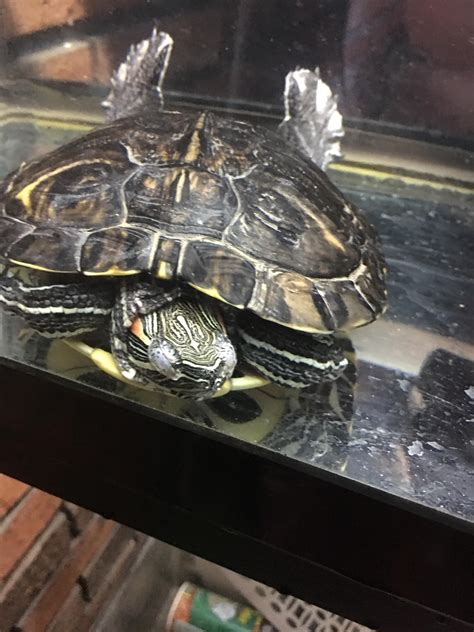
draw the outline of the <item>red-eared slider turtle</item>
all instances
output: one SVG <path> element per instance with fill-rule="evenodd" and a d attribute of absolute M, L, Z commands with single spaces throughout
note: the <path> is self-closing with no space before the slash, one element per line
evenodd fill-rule
<path fill-rule="evenodd" d="M 299 387 L 338 375 L 347 362 L 332 333 L 373 322 L 385 308 L 384 262 L 374 230 L 314 163 L 301 106 L 295 99 L 293 127 L 288 106 L 282 134 L 205 111 L 179 112 L 162 110 L 161 85 L 173 43 L 167 34 L 154 32 L 151 38 L 134 48 L 115 76 L 107 105 L 112 122 L 18 169 L 4 180 L 0 194 L 0 257 L 7 266 L 0 280 L 0 302 L 6 310 L 19 314 L 35 329 L 46 336 L 75 337 L 111 323 L 111 351 L 124 378 L 195 397 L 209 397 L 230 381 L 238 356 L 267 378 Z M 11 267 L 34 269 L 35 284 L 25 283 Z M 305 124 L 297 127 L 298 115 Z"/>

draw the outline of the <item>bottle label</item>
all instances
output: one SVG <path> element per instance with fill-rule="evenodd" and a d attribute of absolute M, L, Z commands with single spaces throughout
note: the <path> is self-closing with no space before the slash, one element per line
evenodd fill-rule
<path fill-rule="evenodd" d="M 167 625 L 167 632 L 194 632 L 198 631 L 213 632 L 271 632 L 276 629 L 263 619 L 262 615 L 248 606 L 235 602 L 217 594 L 198 587 L 187 581 L 179 589 L 169 613 Z"/>

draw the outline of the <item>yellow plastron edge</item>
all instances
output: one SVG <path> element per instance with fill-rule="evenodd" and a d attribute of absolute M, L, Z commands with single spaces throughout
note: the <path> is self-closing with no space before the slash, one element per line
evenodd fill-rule
<path fill-rule="evenodd" d="M 166 392 L 166 389 L 162 389 L 158 386 L 153 387 L 135 382 L 124 377 L 111 353 L 99 348 L 92 347 L 81 341 L 70 339 L 62 341 L 68 346 L 93 362 L 100 370 L 116 379 L 132 386 L 146 390 L 154 391 L 159 390 Z M 257 375 L 250 374 L 243 377 L 233 378 L 227 379 L 218 391 L 212 397 L 220 397 L 232 391 L 247 390 L 262 387 L 270 383 L 268 379 Z"/>

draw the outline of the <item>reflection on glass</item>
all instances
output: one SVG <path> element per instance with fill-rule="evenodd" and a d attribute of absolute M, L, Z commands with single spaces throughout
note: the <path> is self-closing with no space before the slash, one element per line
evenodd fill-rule
<path fill-rule="evenodd" d="M 167 89 L 197 95 L 208 95 L 223 103 L 234 100 L 263 104 L 267 110 L 281 106 L 281 82 L 286 73 L 297 67 L 313 68 L 318 64 L 325 79 L 339 95 L 343 115 L 359 119 L 393 123 L 416 129 L 430 129 L 463 143 L 474 130 L 472 111 L 474 72 L 471 61 L 473 28 L 471 0 L 453 0 L 449 3 L 415 0 L 398 3 L 391 0 L 340 0 L 336 2 L 307 0 L 202 0 L 198 6 L 189 1 L 111 0 L 106 3 L 68 1 L 57 11 L 24 11 L 22 3 L 6 0 L 3 15 L 5 41 L 0 43 L 0 64 L 5 63 L 4 73 L 10 76 L 92 85 L 107 84 L 112 71 L 123 58 L 130 45 L 148 36 L 152 23 L 169 32 L 179 44 Z"/>

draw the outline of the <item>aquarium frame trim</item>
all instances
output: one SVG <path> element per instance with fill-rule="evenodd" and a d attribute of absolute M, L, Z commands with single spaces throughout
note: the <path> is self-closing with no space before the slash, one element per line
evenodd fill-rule
<path fill-rule="evenodd" d="M 269 458 L 269 451 L 157 412 L 154 418 L 142 413 L 137 405 L 119 406 L 110 394 L 54 376 L 43 375 L 16 362 L 0 358 L 0 381 L 5 402 L 0 420 L 0 471 L 173 545 L 244 574 L 382 632 L 446 632 L 471 631 L 474 615 L 469 593 L 474 530 L 470 524 L 430 510 L 421 516 L 415 504 L 313 466 L 312 473 L 294 467 L 293 458 Z M 442 559 L 442 576 L 435 570 Z"/>

